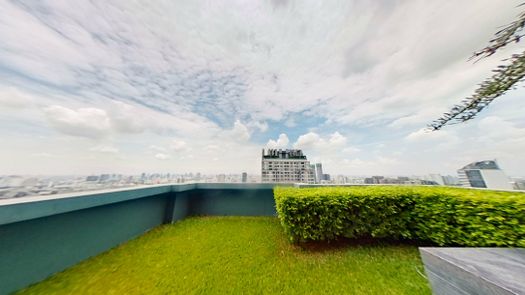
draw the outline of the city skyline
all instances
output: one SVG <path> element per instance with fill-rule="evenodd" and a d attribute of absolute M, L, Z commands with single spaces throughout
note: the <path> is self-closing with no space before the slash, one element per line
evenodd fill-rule
<path fill-rule="evenodd" d="M 312 163 L 323 163 L 323 169 L 333 175 L 423 175 L 431 173 L 455 176 L 458 169 L 471 162 L 496 159 L 509 176 L 525 176 L 525 104 L 523 87 L 513 90 L 497 100 L 475 120 L 430 133 L 424 131 L 425 126 L 475 89 L 477 83 L 487 77 L 503 58 L 523 47 L 520 43 L 509 46 L 489 59 L 474 64 L 466 60 L 473 52 L 484 47 L 501 25 L 512 21 L 519 12 L 518 2 L 497 3 L 487 0 L 456 3 L 343 1 L 328 3 L 302 3 L 290 1 L 242 2 L 205 4 L 192 1 L 174 3 L 124 2 L 76 3 L 9 1 L 0 2 L 0 135 L 0 175 L 82 175 L 106 173 L 138 174 L 144 172 L 198 171 L 209 174 L 246 172 L 255 175 L 260 169 L 260 148 L 303 149 Z"/>
<path fill-rule="evenodd" d="M 261 174 L 249 174 L 245 172 L 229 174 L 224 173 L 212 175 L 198 172 L 174 173 L 148 173 L 144 172 L 134 175 L 111 173 L 97 175 L 77 176 L 73 175 L 63 176 L 40 176 L 0 175 L 0 199 L 18 198 L 29 196 L 40 196 L 108 189 L 116 189 L 144 185 L 206 183 L 262 183 L 285 184 L 348 185 L 414 185 L 453 186 L 509 190 L 525 190 L 525 177 L 509 177 L 504 171 L 500 169 L 497 162 L 492 160 L 473 162 L 457 170 L 457 176 L 432 173 L 418 176 L 397 175 L 393 177 L 386 175 L 349 176 L 340 174 L 332 175 L 323 172 L 322 163 L 312 163 L 308 160 L 308 156 L 299 149 L 262 149 L 261 156 Z"/>

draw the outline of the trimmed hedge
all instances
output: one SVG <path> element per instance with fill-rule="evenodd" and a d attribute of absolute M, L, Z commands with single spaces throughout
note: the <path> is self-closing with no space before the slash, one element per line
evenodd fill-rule
<path fill-rule="evenodd" d="M 376 186 L 360 186 L 356 187 L 328 187 L 306 188 L 276 187 L 274 193 L 277 211 L 282 224 L 291 241 L 328 240 L 340 237 L 353 238 L 367 237 L 403 239 L 415 239 L 440 245 L 477 246 L 510 246 L 525 247 L 525 194 L 506 192 L 436 187 Z"/>

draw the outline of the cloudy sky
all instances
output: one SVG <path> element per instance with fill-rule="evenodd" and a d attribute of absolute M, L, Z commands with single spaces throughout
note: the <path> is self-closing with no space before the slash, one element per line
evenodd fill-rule
<path fill-rule="evenodd" d="M 520 11 L 520 1 L 471 0 L 467 1 L 366 1 L 287 1 L 283 0 L 263 1 L 14 1 L 0 0 L 0 174 L 83 174 L 109 172 L 130 173 L 150 172 L 259 173 L 261 148 L 302 148 L 313 162 L 321 161 L 328 173 L 354 175 L 409 175 L 435 173 L 454 174 L 457 169 L 475 160 L 496 159 L 509 175 L 525 175 L 525 90 L 521 87 L 500 98 L 477 118 L 466 124 L 449 126 L 438 132 L 423 132 L 426 125 L 475 89 L 477 83 L 491 75 L 491 69 L 512 53 L 524 48 L 519 43 L 475 64 L 467 61 L 472 52 L 484 47 L 500 26 L 513 20 Z"/>

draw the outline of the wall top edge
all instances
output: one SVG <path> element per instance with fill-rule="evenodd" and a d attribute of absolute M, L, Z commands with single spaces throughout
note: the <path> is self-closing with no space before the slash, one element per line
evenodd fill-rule
<path fill-rule="evenodd" d="M 293 186 L 293 183 L 223 183 L 186 183 L 182 184 L 170 184 L 148 185 L 100 190 L 95 190 L 60 194 L 43 196 L 31 196 L 18 198 L 0 199 L 0 206 L 28 203 L 40 202 L 45 201 L 83 197 L 103 195 L 112 193 L 138 191 L 150 191 L 153 193 L 158 194 L 160 190 L 164 192 L 180 192 L 195 189 L 272 189 L 276 186 Z"/>
<path fill-rule="evenodd" d="M 174 193 L 188 191 L 198 189 L 214 189 L 218 190 L 223 189 L 233 190 L 272 189 L 276 184 L 270 183 L 186 183 L 184 184 L 173 184 L 151 185 L 93 191 L 89 191 L 46 196 L 34 196 L 18 198 L 0 200 L 0 225 L 48 216 L 63 213 L 116 203 L 152 196 L 170 193 Z M 290 186 L 294 184 L 277 184 L 280 185 L 286 185 Z"/>

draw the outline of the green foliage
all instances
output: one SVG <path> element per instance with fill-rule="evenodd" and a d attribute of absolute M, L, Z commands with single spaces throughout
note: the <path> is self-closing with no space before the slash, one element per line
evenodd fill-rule
<path fill-rule="evenodd" d="M 517 83 L 522 81 L 525 76 L 525 52 L 513 55 L 509 58 L 510 63 L 506 65 L 501 65 L 496 69 L 492 71 L 496 73 L 491 77 L 482 82 L 472 95 L 466 98 L 459 104 L 452 107 L 450 111 L 445 113 L 439 118 L 428 125 L 428 130 L 434 131 L 439 130 L 447 124 L 461 123 L 472 119 L 480 112 L 488 106 L 492 101 L 506 93 L 510 90 L 516 87 Z"/>
<path fill-rule="evenodd" d="M 445 113 L 439 118 L 428 125 L 428 130 L 439 130 L 448 124 L 452 124 L 464 122 L 470 120 L 489 105 L 495 99 L 501 96 L 511 89 L 515 88 L 518 83 L 522 81 L 525 76 L 525 52 L 512 55 L 508 64 L 499 66 L 494 70 L 495 74 L 481 83 L 474 93 L 474 94 L 464 99 L 461 103 L 454 106 L 450 111 Z M 525 10 L 518 15 L 516 20 L 499 30 L 488 46 L 477 52 L 470 59 L 479 59 L 491 56 L 498 50 L 510 44 L 519 42 L 524 35 L 522 30 L 525 26 Z"/>
<path fill-rule="evenodd" d="M 525 194 L 505 192 L 474 190 L 453 188 L 383 186 L 367 186 L 363 187 L 334 187 L 302 188 L 276 187 L 274 193 L 278 215 L 286 233 L 292 241 L 329 240 L 339 237 L 356 238 L 366 237 L 404 239 L 416 239 L 442 245 L 481 246 L 512 246 L 525 247 Z"/>

